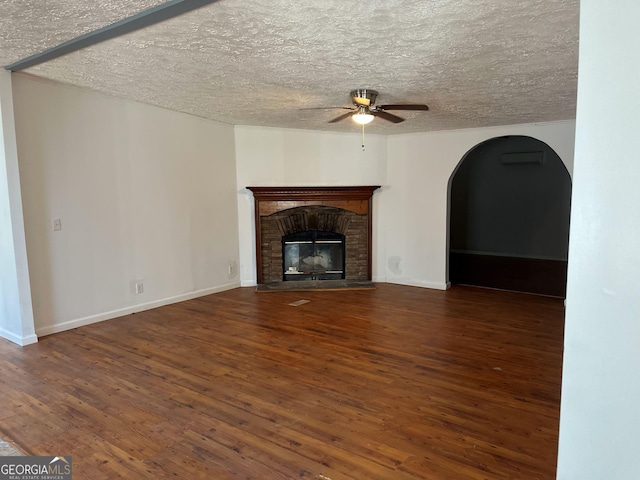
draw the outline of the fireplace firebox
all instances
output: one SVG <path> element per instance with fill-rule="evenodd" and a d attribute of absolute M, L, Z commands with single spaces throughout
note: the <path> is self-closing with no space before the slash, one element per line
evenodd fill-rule
<path fill-rule="evenodd" d="M 345 278 L 345 236 L 338 233 L 313 230 L 290 234 L 282 237 L 284 270 L 283 275 L 283 281 L 328 280 L 339 280 Z"/>

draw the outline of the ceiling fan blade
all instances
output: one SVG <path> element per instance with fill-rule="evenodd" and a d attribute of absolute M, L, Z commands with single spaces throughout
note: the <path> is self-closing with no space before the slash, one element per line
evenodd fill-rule
<path fill-rule="evenodd" d="M 417 111 L 428 111 L 429 107 L 424 104 L 391 104 L 387 105 L 382 105 L 377 107 L 378 109 L 385 110 L 394 110 Z"/>
<path fill-rule="evenodd" d="M 351 107 L 347 107 L 341 106 L 343 107 L 313 107 L 301 108 L 297 110 L 322 110 L 337 109 L 341 109 L 353 111 L 354 109 Z"/>
<path fill-rule="evenodd" d="M 372 115 L 377 116 L 384 119 L 394 123 L 400 123 L 404 121 L 404 119 L 395 115 L 389 113 L 381 110 L 371 110 L 370 112 Z"/>
<path fill-rule="evenodd" d="M 335 118 L 329 121 L 328 123 L 335 123 L 345 119 L 353 115 L 353 112 L 349 111 L 351 112 L 346 113 Z"/>

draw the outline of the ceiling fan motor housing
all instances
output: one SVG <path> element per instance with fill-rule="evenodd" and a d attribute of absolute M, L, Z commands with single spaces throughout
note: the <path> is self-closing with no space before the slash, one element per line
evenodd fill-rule
<path fill-rule="evenodd" d="M 354 105 L 359 106 L 363 105 L 372 106 L 375 102 L 379 92 L 369 89 L 363 88 L 361 89 L 357 89 L 350 92 L 351 97 Z M 357 101 L 360 99 L 365 99 L 369 101 L 367 102 Z"/>

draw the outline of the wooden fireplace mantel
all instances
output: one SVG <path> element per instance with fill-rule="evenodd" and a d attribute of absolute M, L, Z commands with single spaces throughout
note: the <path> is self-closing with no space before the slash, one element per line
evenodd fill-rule
<path fill-rule="evenodd" d="M 289 209 L 308 206 L 323 206 L 340 208 L 361 215 L 367 215 L 368 221 L 368 281 L 372 276 L 372 200 L 373 192 L 381 186 L 338 186 L 296 187 L 246 186 L 248 190 L 252 191 L 254 197 L 255 215 L 256 249 L 257 283 L 262 283 L 262 257 L 261 218 Z"/>
<path fill-rule="evenodd" d="M 371 200 L 373 192 L 381 186 L 356 186 L 322 187 L 283 187 L 249 186 L 245 188 L 252 191 L 254 196 L 256 217 L 268 215 L 284 210 L 304 206 L 321 205 L 342 208 L 360 214 L 367 214 L 371 209 Z"/>

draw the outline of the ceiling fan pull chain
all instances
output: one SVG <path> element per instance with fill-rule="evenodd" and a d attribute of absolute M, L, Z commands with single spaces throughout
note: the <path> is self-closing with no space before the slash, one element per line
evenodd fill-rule
<path fill-rule="evenodd" d="M 363 123 L 362 128 L 362 149 L 363 153 L 365 151 L 364 136 L 365 125 Z"/>

